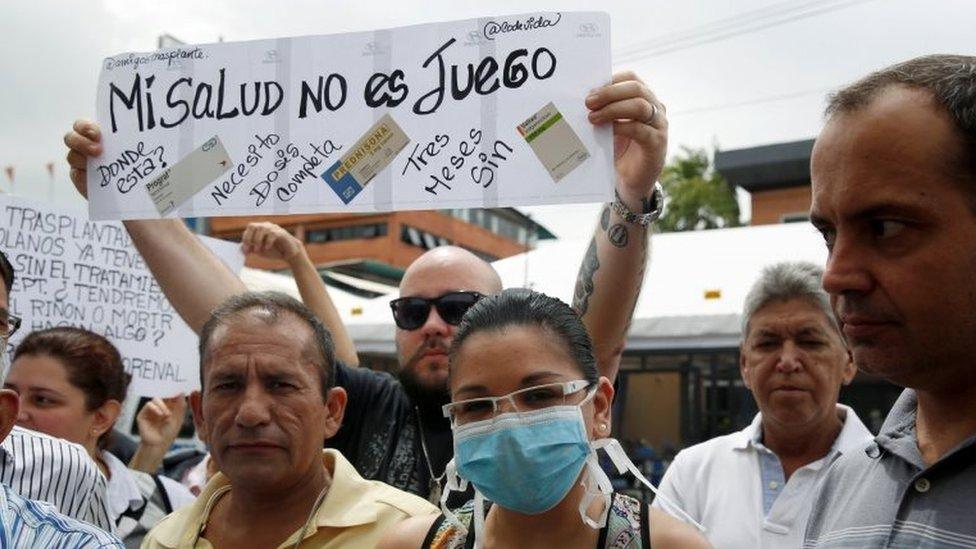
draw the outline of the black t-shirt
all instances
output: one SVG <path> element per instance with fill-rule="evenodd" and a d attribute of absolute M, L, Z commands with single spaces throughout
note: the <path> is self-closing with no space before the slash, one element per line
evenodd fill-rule
<path fill-rule="evenodd" d="M 326 446 L 339 450 L 355 467 L 364 478 L 382 481 L 397 488 L 428 498 L 431 491 L 431 478 L 420 440 L 421 430 L 424 435 L 431 461 L 431 468 L 436 476 L 440 476 L 446 464 L 453 456 L 453 440 L 449 421 L 431 411 L 424 414 L 415 406 L 398 380 L 388 373 L 362 368 L 352 368 L 337 362 L 336 385 L 344 388 L 348 395 L 343 423 L 337 434 L 326 442 Z"/>

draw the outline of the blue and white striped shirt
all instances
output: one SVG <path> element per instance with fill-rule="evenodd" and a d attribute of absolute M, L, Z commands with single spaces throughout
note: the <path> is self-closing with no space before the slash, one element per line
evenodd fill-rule
<path fill-rule="evenodd" d="M 18 495 L 5 485 L 0 485 L 0 548 L 6 549 L 23 548 L 54 548 L 96 549 L 113 548 L 124 549 L 124 545 L 115 537 L 95 527 L 58 513 L 51 504 L 26 499 Z"/>
<path fill-rule="evenodd" d="M 64 440 L 15 426 L 10 434 L 0 444 L 0 482 L 14 492 L 26 498 L 51 503 L 60 513 L 96 526 L 106 531 L 114 532 L 114 522 L 109 517 L 106 495 L 106 481 L 94 462 L 82 447 Z"/>

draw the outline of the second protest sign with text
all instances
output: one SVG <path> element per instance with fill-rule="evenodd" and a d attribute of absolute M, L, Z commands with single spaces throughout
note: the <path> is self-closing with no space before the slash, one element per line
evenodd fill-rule
<path fill-rule="evenodd" d="M 60 326 L 82 327 L 104 336 L 118 348 L 127 372 L 133 376 L 128 393 L 139 396 L 169 396 L 179 393 L 188 393 L 199 388 L 198 337 L 170 305 L 121 223 L 88 221 L 82 212 L 64 210 L 31 200 L 0 194 L 0 248 L 9 258 L 15 273 L 9 301 L 10 313 L 22 318 L 22 327 L 8 342 L 13 349 L 29 332 Z M 238 244 L 207 237 L 200 238 L 235 273 L 243 267 L 243 257 Z"/>
<path fill-rule="evenodd" d="M 609 17 L 602 12 L 528 14 L 421 25 L 377 31 L 179 47 L 148 53 L 129 53 L 105 59 L 99 82 L 97 111 L 104 142 L 104 154 L 89 161 L 90 212 L 93 219 L 128 219 L 164 217 L 486 207 L 605 201 L 612 197 L 614 175 L 611 128 L 589 124 L 584 99 L 591 90 L 609 83 L 611 71 Z"/>

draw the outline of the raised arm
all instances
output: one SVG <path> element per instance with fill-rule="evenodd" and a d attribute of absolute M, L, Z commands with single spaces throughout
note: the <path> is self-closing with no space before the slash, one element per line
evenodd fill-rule
<path fill-rule="evenodd" d="M 178 219 L 124 221 L 124 223 L 135 245 L 169 301 L 188 325 L 198 333 L 214 308 L 230 296 L 247 291 L 242 281 Z M 80 193 L 87 198 L 87 158 L 101 155 L 100 132 L 96 123 L 79 119 L 63 139 L 69 150 L 67 160 L 70 166 L 70 178 Z"/>
<path fill-rule="evenodd" d="M 186 399 L 183 393 L 172 397 L 166 398 L 156 397 L 146 403 L 136 416 L 138 430 L 140 437 L 139 444 L 128 465 L 130 469 L 141 471 L 151 474 L 155 474 L 163 462 L 165 456 L 178 436 L 181 427 L 186 413 L 187 405 Z"/>
<path fill-rule="evenodd" d="M 213 309 L 230 296 L 247 291 L 242 281 L 178 219 L 124 221 L 125 225 L 134 243 L 171 304 L 193 330 L 199 332 Z M 324 284 L 307 255 L 301 242 L 275 224 L 250 224 L 242 240 L 245 253 L 259 253 L 268 257 L 285 260 L 293 271 L 303 302 L 316 313 L 333 335 L 337 357 L 348 365 L 359 365 L 353 342 L 341 320 Z M 87 197 L 87 158 L 101 155 L 100 133 L 96 123 L 79 119 L 63 140 L 69 148 L 67 159 L 71 167 L 70 176 L 79 192 Z"/>
<path fill-rule="evenodd" d="M 594 351 L 601 374 L 613 381 L 616 377 L 627 334 L 643 281 L 644 271 L 650 252 L 649 240 L 650 228 L 632 220 L 628 221 L 617 209 L 606 204 L 601 212 L 599 222 L 582 262 L 574 294 L 573 306 L 581 315 L 593 342 Z M 622 207 L 634 214 L 649 213 L 658 206 L 657 200 L 664 199 L 653 192 L 655 184 L 664 166 L 667 146 L 667 123 L 664 107 L 645 84 L 632 72 L 614 74 L 612 84 L 594 91 L 586 100 L 590 121 L 595 124 L 613 124 L 617 200 Z"/>
<path fill-rule="evenodd" d="M 334 341 L 336 357 L 346 365 L 357 366 L 359 362 L 354 343 L 342 321 L 325 284 L 308 255 L 305 247 L 299 239 L 278 225 L 268 222 L 254 222 L 247 225 L 242 238 L 242 246 L 244 253 L 254 253 L 269 259 L 285 261 L 292 272 L 303 302 L 316 314 L 330 332 Z"/>
<path fill-rule="evenodd" d="M 248 291 L 242 281 L 178 219 L 124 221 L 132 240 L 169 301 L 187 324 L 198 334 L 214 308 L 231 296 Z"/>

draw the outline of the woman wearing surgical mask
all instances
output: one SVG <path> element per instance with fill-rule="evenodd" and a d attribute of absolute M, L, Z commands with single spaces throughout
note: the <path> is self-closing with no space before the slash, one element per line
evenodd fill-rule
<path fill-rule="evenodd" d="M 131 470 L 105 448 L 127 392 L 130 376 L 125 371 L 118 351 L 106 338 L 85 329 L 70 327 L 57 327 L 30 333 L 17 347 L 5 387 L 19 392 L 21 405 L 17 425 L 79 444 L 86 449 L 108 481 L 107 492 L 110 515 L 116 524 L 116 533 L 128 547 L 138 547 L 146 533 L 168 513 L 193 501 L 193 497 L 185 487 L 168 478 Z"/>
<path fill-rule="evenodd" d="M 510 289 L 483 299 L 470 309 L 457 330 L 450 356 L 450 387 L 452 402 L 443 408 L 453 424 L 455 458 L 448 468 L 448 488 L 464 489 L 469 482 L 475 489 L 475 499 L 460 509 L 437 516 L 411 518 L 393 528 L 377 546 L 384 549 L 417 548 L 445 549 L 474 547 L 497 548 L 525 547 L 594 548 L 693 548 L 710 546 L 695 529 L 626 495 L 614 493 L 606 474 L 599 468 L 595 450 L 604 448 L 618 467 L 634 470 L 617 442 L 609 438 L 613 389 L 608 379 L 599 376 L 586 330 L 574 311 L 559 300 L 525 289 Z"/>

